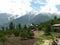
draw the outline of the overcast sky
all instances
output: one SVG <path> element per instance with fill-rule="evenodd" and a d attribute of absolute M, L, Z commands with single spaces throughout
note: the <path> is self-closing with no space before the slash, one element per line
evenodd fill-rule
<path fill-rule="evenodd" d="M 34 11 L 41 12 L 54 13 L 60 13 L 60 0 L 0 0 L 0 13 L 7 13 L 15 15 L 18 14 L 19 15 L 23 15 L 27 13 L 27 12 Z"/>

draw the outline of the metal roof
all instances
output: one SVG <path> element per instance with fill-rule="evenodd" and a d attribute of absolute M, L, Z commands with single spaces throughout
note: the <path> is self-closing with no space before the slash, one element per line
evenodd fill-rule
<path fill-rule="evenodd" d="M 54 26 L 60 26 L 60 24 L 53 24 L 55 25 L 51 25 Z"/>

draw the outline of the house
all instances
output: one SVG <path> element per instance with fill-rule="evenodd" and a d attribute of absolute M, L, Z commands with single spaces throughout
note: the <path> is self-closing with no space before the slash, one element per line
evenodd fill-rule
<path fill-rule="evenodd" d="M 57 34 L 54 34 L 55 37 L 53 41 L 53 45 L 60 45 L 60 35 L 56 33 Z M 55 32 L 59 32 L 60 34 L 60 24 L 53 24 L 52 26 L 52 30 Z"/>
<path fill-rule="evenodd" d="M 54 30 L 56 32 L 60 32 L 60 24 L 53 24 L 52 26 L 52 30 Z"/>

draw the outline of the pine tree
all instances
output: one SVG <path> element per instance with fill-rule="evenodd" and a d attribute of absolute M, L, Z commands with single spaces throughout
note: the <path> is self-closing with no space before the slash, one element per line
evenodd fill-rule
<path fill-rule="evenodd" d="M 13 22 L 10 22 L 9 27 L 10 30 L 13 30 L 14 29 L 14 25 Z"/>
<path fill-rule="evenodd" d="M 27 29 L 27 26 L 25 24 L 24 29 Z"/>
<path fill-rule="evenodd" d="M 51 29 L 51 25 L 49 25 L 46 27 L 45 34 L 49 35 L 52 30 Z"/>
<path fill-rule="evenodd" d="M 57 18 L 57 16 L 54 16 L 54 20 L 58 19 Z"/>
<path fill-rule="evenodd" d="M 2 27 L 2 30 L 4 30 L 4 27 Z"/>
<path fill-rule="evenodd" d="M 18 29 L 21 29 L 21 24 L 18 24 Z"/>

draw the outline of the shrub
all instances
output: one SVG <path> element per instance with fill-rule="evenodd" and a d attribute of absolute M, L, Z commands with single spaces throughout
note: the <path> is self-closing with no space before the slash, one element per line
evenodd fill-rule
<path fill-rule="evenodd" d="M 34 34 L 31 30 L 29 33 L 29 38 L 33 38 Z"/>
<path fill-rule="evenodd" d="M 28 39 L 33 37 L 34 35 L 34 33 L 29 30 L 25 29 L 27 30 L 21 30 L 20 36 L 24 39 Z"/>
<path fill-rule="evenodd" d="M 5 36 L 1 36 L 0 39 L 1 42 L 3 42 L 7 41 L 7 38 Z"/>
<path fill-rule="evenodd" d="M 0 31 L 0 42 L 4 42 L 3 43 L 8 40 L 7 39 L 7 38 L 4 33 Z"/>
<path fill-rule="evenodd" d="M 51 31 L 51 26 L 50 25 L 46 27 L 45 30 L 45 34 L 50 35 Z"/>
<path fill-rule="evenodd" d="M 19 30 L 13 30 L 13 34 L 16 36 L 19 36 L 20 32 Z"/>
<path fill-rule="evenodd" d="M 11 35 L 12 33 L 12 31 L 11 30 L 8 30 L 4 31 L 4 34 L 7 35 Z"/>

